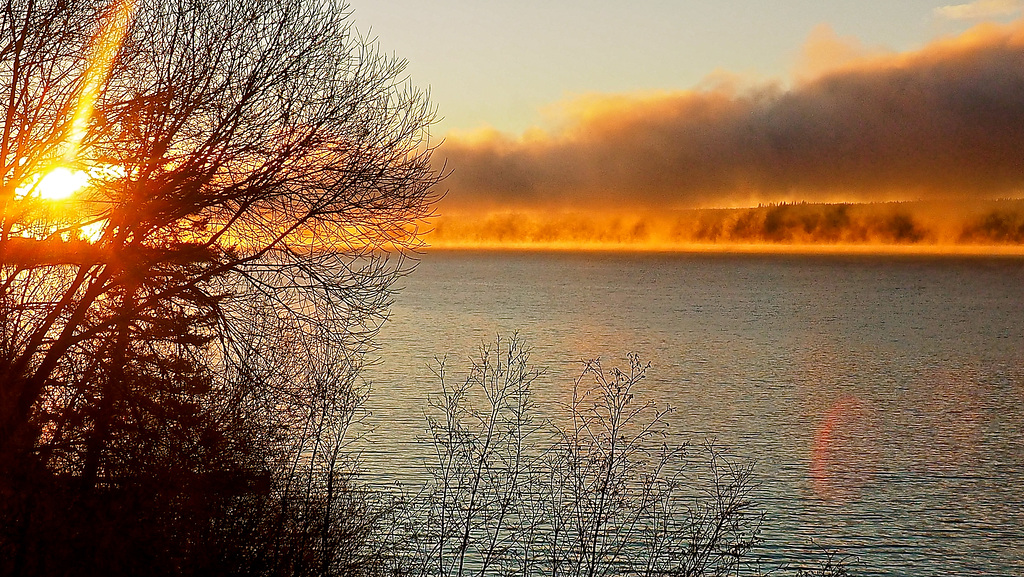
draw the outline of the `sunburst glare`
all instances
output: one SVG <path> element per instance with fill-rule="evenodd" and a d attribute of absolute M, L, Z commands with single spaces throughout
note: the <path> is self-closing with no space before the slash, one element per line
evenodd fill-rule
<path fill-rule="evenodd" d="M 27 192 L 48 200 L 62 200 L 68 198 L 86 186 L 89 181 L 89 175 L 82 171 L 60 166 L 49 171 L 36 182 Z"/>

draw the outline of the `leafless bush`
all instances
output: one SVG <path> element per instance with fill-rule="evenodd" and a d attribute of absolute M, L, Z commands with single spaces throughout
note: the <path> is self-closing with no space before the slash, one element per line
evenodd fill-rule
<path fill-rule="evenodd" d="M 531 369 L 522 342 L 515 337 L 484 350 L 466 379 L 452 386 L 442 361 L 438 373 L 442 390 L 430 403 L 434 411 L 428 422 L 435 458 L 430 467 L 432 481 L 412 509 L 408 553 L 409 573 L 450 577 L 497 575 L 516 576 L 590 577 L 616 575 L 736 575 L 753 566 L 747 555 L 757 542 L 763 515 L 749 498 L 754 485 L 751 470 L 710 441 L 698 446 L 674 444 L 667 437 L 666 420 L 669 410 L 639 399 L 637 389 L 648 367 L 631 354 L 628 370 L 604 369 L 599 361 L 586 362 L 567 407 L 567 418 L 536 422 L 531 389 L 539 373 Z"/>

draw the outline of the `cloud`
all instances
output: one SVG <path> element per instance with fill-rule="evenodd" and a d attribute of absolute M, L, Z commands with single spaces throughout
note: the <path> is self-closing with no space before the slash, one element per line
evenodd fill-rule
<path fill-rule="evenodd" d="M 829 25 L 821 24 L 814 28 L 809 35 L 798 57 L 797 64 L 794 70 L 794 75 L 800 80 L 819 77 L 825 74 L 839 70 L 847 65 L 862 61 L 868 57 L 885 55 L 885 51 L 879 48 L 866 48 L 856 37 L 839 37 Z"/>
<path fill-rule="evenodd" d="M 640 95 L 591 95 L 562 105 L 562 129 L 549 132 L 533 131 L 522 138 L 493 132 L 449 137 L 435 156 L 453 171 L 444 184 L 450 190 L 442 210 L 490 207 L 676 207 L 750 206 L 758 202 L 895 200 L 948 197 L 971 198 L 1021 195 L 1024 186 L 1024 23 L 1011 26 L 984 25 L 908 54 L 841 55 L 842 66 L 803 80 L 788 88 L 777 82 L 737 88 L 726 83 L 689 91 Z"/>
<path fill-rule="evenodd" d="M 1019 14 L 1024 7 L 1024 3 L 1020 0 L 977 0 L 970 3 L 944 6 L 935 9 L 936 16 L 951 20 L 978 20 L 996 18 Z"/>

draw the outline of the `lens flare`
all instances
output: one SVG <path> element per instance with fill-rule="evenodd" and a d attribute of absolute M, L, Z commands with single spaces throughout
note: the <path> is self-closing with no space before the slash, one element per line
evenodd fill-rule
<path fill-rule="evenodd" d="M 88 125 L 97 99 L 112 70 L 114 62 L 123 42 L 135 13 L 136 6 L 134 0 L 121 0 L 113 3 L 103 21 L 93 44 L 75 115 L 66 142 L 64 157 L 66 161 L 74 161 L 88 131 Z"/>

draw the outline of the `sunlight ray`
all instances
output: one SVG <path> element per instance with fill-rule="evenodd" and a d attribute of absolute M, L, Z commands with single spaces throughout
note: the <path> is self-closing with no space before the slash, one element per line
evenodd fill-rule
<path fill-rule="evenodd" d="M 70 163 L 74 162 L 88 130 L 88 124 L 92 115 L 95 103 L 112 70 L 113 65 L 135 13 L 136 5 L 134 0 L 114 0 L 100 26 L 99 32 L 94 40 L 75 115 L 68 135 L 64 157 L 65 162 Z"/>

